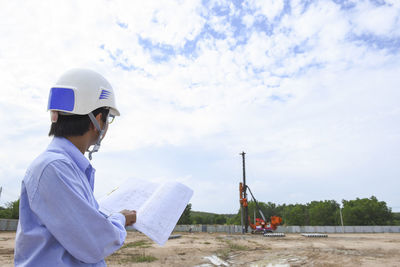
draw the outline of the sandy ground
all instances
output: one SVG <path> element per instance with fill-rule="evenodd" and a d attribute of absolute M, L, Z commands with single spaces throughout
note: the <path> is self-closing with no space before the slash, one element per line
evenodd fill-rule
<path fill-rule="evenodd" d="M 331 234 L 326 238 L 310 238 L 304 237 L 299 234 L 289 234 L 284 237 L 265 237 L 261 235 L 232 235 L 216 233 L 176 233 L 182 237 L 169 240 L 164 247 L 158 246 L 142 234 L 135 232 L 129 232 L 124 247 L 106 259 L 108 266 L 213 266 L 302 266 L 400 266 L 400 234 Z M 15 238 L 15 232 L 0 232 L 0 266 L 13 266 L 13 250 Z"/>

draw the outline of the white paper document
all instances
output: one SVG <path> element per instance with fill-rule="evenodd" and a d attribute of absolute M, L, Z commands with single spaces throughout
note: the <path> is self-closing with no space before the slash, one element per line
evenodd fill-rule
<path fill-rule="evenodd" d="M 98 201 L 100 206 L 100 211 L 108 215 L 121 211 L 125 209 L 130 210 L 136 210 L 137 214 L 137 218 L 136 223 L 131 226 L 146 235 L 161 246 L 165 244 L 193 194 L 193 190 L 183 184 L 176 182 L 167 182 L 162 184 L 158 184 L 138 179 L 132 179 L 126 181 L 106 196 L 102 198 Z"/>

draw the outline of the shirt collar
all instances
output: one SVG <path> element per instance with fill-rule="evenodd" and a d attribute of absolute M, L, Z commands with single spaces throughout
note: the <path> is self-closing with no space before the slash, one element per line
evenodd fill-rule
<path fill-rule="evenodd" d="M 82 171 L 84 174 L 88 168 L 88 167 L 92 167 L 89 161 L 81 152 L 76 146 L 67 139 L 63 137 L 54 137 L 48 148 L 50 150 L 63 150 L 77 165 Z"/>

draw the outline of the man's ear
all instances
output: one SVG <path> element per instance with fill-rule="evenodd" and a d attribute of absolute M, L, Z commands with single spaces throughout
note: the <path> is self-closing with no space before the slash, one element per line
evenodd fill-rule
<path fill-rule="evenodd" d="M 95 116 L 97 117 L 95 117 L 97 121 L 101 128 L 103 127 L 103 123 L 102 118 L 103 115 L 100 111 L 100 113 Z M 97 131 L 97 129 L 93 124 L 93 126 Z"/>
<path fill-rule="evenodd" d="M 98 113 L 100 114 L 97 114 L 95 118 L 98 123 L 99 123 L 100 127 L 102 127 L 102 113 Z M 91 120 L 90 123 L 89 129 L 94 129 L 95 131 L 99 131 L 98 130 L 95 126 Z"/>
<path fill-rule="evenodd" d="M 101 112 L 96 115 L 96 120 L 98 121 L 99 125 L 102 118 L 102 113 Z"/>

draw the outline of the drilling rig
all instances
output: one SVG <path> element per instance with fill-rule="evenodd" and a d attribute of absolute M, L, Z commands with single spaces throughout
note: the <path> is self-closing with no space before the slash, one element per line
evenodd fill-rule
<path fill-rule="evenodd" d="M 242 156 L 243 176 L 243 182 L 239 183 L 240 202 L 241 212 L 241 217 L 242 233 L 248 233 L 248 227 L 250 226 L 252 230 L 251 233 L 262 233 L 264 234 L 268 232 L 272 232 L 276 230 L 278 226 L 282 223 L 282 218 L 277 216 L 272 216 L 268 222 L 267 222 L 263 213 L 259 206 L 257 201 L 254 196 L 250 188 L 246 183 L 245 160 L 245 151 L 239 154 Z M 254 224 L 251 223 L 249 214 L 248 213 L 247 190 L 248 189 L 250 193 L 258 211 L 262 218 L 255 218 Z"/>

